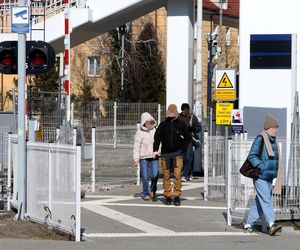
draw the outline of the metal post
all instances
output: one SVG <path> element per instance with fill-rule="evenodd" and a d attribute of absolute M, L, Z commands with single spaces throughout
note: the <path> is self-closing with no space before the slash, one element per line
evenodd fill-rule
<path fill-rule="evenodd" d="M 95 150 L 96 142 L 95 144 L 96 138 L 95 129 L 93 126 L 92 131 L 92 182 L 91 186 L 92 192 L 95 192 L 95 184 L 96 180 L 95 173 Z"/>
<path fill-rule="evenodd" d="M 16 134 L 17 134 L 17 121 L 16 106 L 16 93 L 15 89 L 12 90 L 13 94 L 13 115 L 14 119 L 13 124 L 13 133 Z"/>
<path fill-rule="evenodd" d="M 7 177 L 8 175 L 7 183 L 8 181 L 7 187 L 8 191 L 7 198 L 7 210 L 9 211 L 11 210 L 11 206 L 10 202 L 11 198 L 11 168 L 12 170 L 11 165 L 12 161 L 11 160 L 11 146 L 12 148 L 11 141 L 11 134 L 9 134 L 8 137 L 8 155 L 7 162 L 8 170 Z"/>
<path fill-rule="evenodd" d="M 136 185 L 139 186 L 140 184 L 140 163 L 139 163 L 136 170 L 137 171 L 136 174 L 137 172 L 136 177 L 137 175 Z M 140 124 L 142 123 L 138 122 L 137 122 L 136 126 L 137 124 L 137 130 L 141 129 L 140 128 Z"/>
<path fill-rule="evenodd" d="M 158 114 L 157 125 L 159 125 L 161 121 L 161 104 L 158 104 Z"/>
<path fill-rule="evenodd" d="M 69 0 L 64 0 L 64 7 L 65 23 L 64 21 L 65 27 L 65 36 L 64 43 L 65 47 L 64 54 L 65 58 L 64 62 L 65 66 L 65 91 L 66 95 L 65 102 L 66 102 L 65 107 L 66 111 L 66 115 L 65 119 L 66 119 L 65 123 L 67 124 L 70 120 L 70 64 L 69 66 L 70 58 L 70 24 L 69 20 L 70 16 L 70 9 Z"/>
<path fill-rule="evenodd" d="M 226 155 L 224 156 L 227 156 L 225 161 L 225 165 L 227 169 L 227 225 L 230 226 L 231 226 L 231 198 L 232 200 L 231 193 L 231 176 L 232 168 L 231 155 L 230 148 L 231 144 L 231 140 L 227 140 L 226 142 L 225 140 Z M 225 132 L 229 133 L 228 132 L 228 128 L 226 125 Z"/>
<path fill-rule="evenodd" d="M 16 215 L 18 219 L 24 219 L 25 212 L 26 194 L 26 158 L 25 125 L 25 90 L 26 78 L 25 65 L 26 59 L 25 61 L 26 55 L 26 34 L 18 33 L 18 173 L 18 214 Z M 28 2 L 25 0 L 19 0 L 19 6 L 25 6 Z"/>
<path fill-rule="evenodd" d="M 52 145 L 50 142 L 49 147 L 49 155 L 48 164 L 49 170 L 48 168 L 49 180 L 48 186 L 49 190 L 48 196 L 49 202 L 48 207 L 50 211 L 50 215 L 52 211 L 52 205 L 53 201 L 52 194 L 52 189 L 53 185 L 52 181 L 53 177 L 52 164 L 52 160 L 53 154 L 52 156 L 53 151 L 52 149 Z M 51 218 L 48 219 L 51 220 Z"/>
<path fill-rule="evenodd" d="M 121 38 L 122 45 L 121 50 L 121 95 L 123 101 L 124 99 L 124 56 L 125 52 L 124 45 L 125 34 L 123 33 L 122 33 Z"/>
<path fill-rule="evenodd" d="M 73 146 L 76 146 L 77 144 L 77 129 L 75 128 L 73 128 Z"/>
<path fill-rule="evenodd" d="M 204 141 L 203 139 L 204 145 L 204 200 L 207 201 L 208 199 L 208 173 L 209 155 L 209 146 L 208 133 L 206 130 L 204 133 Z"/>
<path fill-rule="evenodd" d="M 56 143 L 59 143 L 60 135 L 60 128 L 57 128 L 56 131 Z"/>
<path fill-rule="evenodd" d="M 76 222 L 75 227 L 76 225 L 75 231 L 76 229 L 75 236 L 75 241 L 78 242 L 80 241 L 81 237 L 80 238 L 81 234 L 81 148 L 80 146 L 76 146 L 76 203 L 75 220 Z"/>
<path fill-rule="evenodd" d="M 117 102 L 114 102 L 114 119 L 113 134 L 113 145 L 115 149 L 117 144 L 117 143 L 116 139 L 117 141 Z"/>
<path fill-rule="evenodd" d="M 70 122 L 73 127 L 74 124 L 74 103 L 71 103 L 70 119 Z"/>
<path fill-rule="evenodd" d="M 212 136 L 213 134 L 213 108 L 211 107 L 209 107 L 209 135 Z"/>
<path fill-rule="evenodd" d="M 195 92 L 196 96 L 195 107 L 195 114 L 198 119 L 199 122 L 202 123 L 202 1 L 204 0 L 197 0 L 197 48 L 196 69 L 196 79 Z"/>
<path fill-rule="evenodd" d="M 218 54 L 218 58 L 217 62 L 218 70 L 221 66 L 221 62 L 222 46 L 222 26 L 223 10 L 223 4 L 224 0 L 220 0 L 220 4 L 219 21 L 219 28 L 218 41 L 219 39 L 218 44 L 217 52 Z"/>
<path fill-rule="evenodd" d="M 208 46 L 208 57 L 207 76 L 207 129 L 210 136 L 212 133 L 212 131 L 210 127 L 209 128 L 210 121 L 211 103 L 211 96 L 212 78 L 212 37 L 211 33 L 209 33 L 207 38 Z"/>

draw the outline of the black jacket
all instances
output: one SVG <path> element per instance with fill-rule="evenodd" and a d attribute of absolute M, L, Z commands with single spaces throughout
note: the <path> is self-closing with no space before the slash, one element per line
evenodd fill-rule
<path fill-rule="evenodd" d="M 201 132 L 201 125 L 198 121 L 197 117 L 195 115 L 189 116 L 184 116 L 182 112 L 179 116 L 179 119 L 183 121 L 188 127 L 188 129 L 191 135 L 191 140 L 194 133 L 195 134 L 199 132 Z"/>
<path fill-rule="evenodd" d="M 161 144 L 161 152 L 162 154 L 167 153 L 171 153 L 176 152 L 181 150 L 185 150 L 190 140 L 190 134 L 187 127 L 184 122 L 177 118 L 172 120 L 168 118 L 165 118 L 167 119 L 162 122 L 161 122 L 156 131 L 154 138 L 153 150 L 154 152 L 159 150 L 160 142 Z"/>

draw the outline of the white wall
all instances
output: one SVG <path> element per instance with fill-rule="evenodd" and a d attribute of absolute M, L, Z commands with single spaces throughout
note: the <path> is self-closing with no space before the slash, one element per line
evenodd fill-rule
<path fill-rule="evenodd" d="M 167 35 L 167 90 L 166 88 L 167 96 L 167 105 L 173 103 L 177 105 L 179 111 L 182 103 L 189 103 L 191 107 L 193 98 L 192 94 L 193 86 L 193 75 L 194 61 L 193 57 L 194 27 L 194 4 L 193 0 L 188 0 L 184 1 L 178 0 L 168 0 Z"/>
<path fill-rule="evenodd" d="M 282 0 L 240 0 L 240 107 L 249 106 L 256 107 L 287 108 L 287 136 L 290 137 L 290 125 L 292 117 L 294 95 L 292 94 L 295 89 L 300 89 L 296 86 L 292 85 L 292 70 L 250 70 L 250 34 L 296 34 L 298 38 L 300 37 L 299 14 L 300 1 L 292 0 L 280 1 Z M 299 50 L 299 41 L 297 45 L 297 50 Z M 296 72 L 299 73 L 299 67 Z"/>

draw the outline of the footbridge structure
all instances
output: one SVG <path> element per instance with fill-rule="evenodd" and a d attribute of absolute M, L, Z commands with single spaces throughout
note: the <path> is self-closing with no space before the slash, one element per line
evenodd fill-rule
<path fill-rule="evenodd" d="M 174 103 L 179 106 L 183 101 L 192 104 L 193 71 L 194 63 L 193 55 L 194 37 L 194 0 L 182 0 L 112 0 L 108 1 L 96 0 L 69 0 L 70 8 L 70 33 L 71 47 L 81 44 L 89 40 L 124 24 L 147 14 L 162 7 L 166 7 L 167 11 L 167 88 L 167 104 Z M 64 14 L 65 0 L 50 0 L 45 2 L 44 10 L 46 17 L 44 22 L 39 17 L 32 25 L 32 33 L 27 35 L 27 40 L 44 40 L 52 45 L 57 53 L 63 52 L 64 48 L 65 38 Z M 2 28 L 5 15 L 10 15 L 10 10 L 13 5 L 17 5 L 19 1 L 8 1 L 0 1 L 2 13 Z M 8 32 L 2 31 L 0 37 L 0 41 L 17 40 L 17 34 Z M 40 1 L 32 1 L 36 8 L 42 8 L 39 4 Z M 8 22 L 7 26 L 11 25 Z M 43 29 L 45 33 L 41 32 Z"/>

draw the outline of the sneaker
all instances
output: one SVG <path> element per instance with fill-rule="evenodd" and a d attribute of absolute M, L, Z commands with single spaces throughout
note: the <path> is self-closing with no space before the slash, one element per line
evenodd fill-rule
<path fill-rule="evenodd" d="M 191 181 L 192 179 L 193 181 L 193 176 L 191 174 L 188 179 Z"/>
<path fill-rule="evenodd" d="M 150 192 L 150 197 L 152 200 L 156 200 L 156 193 L 154 192 Z"/>
<path fill-rule="evenodd" d="M 167 205 L 171 205 L 172 203 L 172 198 L 170 197 L 165 197 L 165 204 Z"/>
<path fill-rule="evenodd" d="M 252 233 L 253 232 L 253 228 L 250 226 L 245 226 L 244 229 L 244 233 Z"/>
<path fill-rule="evenodd" d="M 180 197 L 176 196 L 174 199 L 173 204 L 176 206 L 180 206 L 181 202 L 180 201 Z"/>
<path fill-rule="evenodd" d="M 269 231 L 269 235 L 271 236 L 275 236 L 277 232 L 281 230 L 282 228 L 282 226 L 280 225 L 274 224 L 270 227 Z"/>
<path fill-rule="evenodd" d="M 143 200 L 147 201 L 151 200 L 151 199 L 149 195 L 145 195 L 143 198 Z"/>
<path fill-rule="evenodd" d="M 187 182 L 187 179 L 184 177 L 182 177 L 181 180 L 183 182 Z"/>

